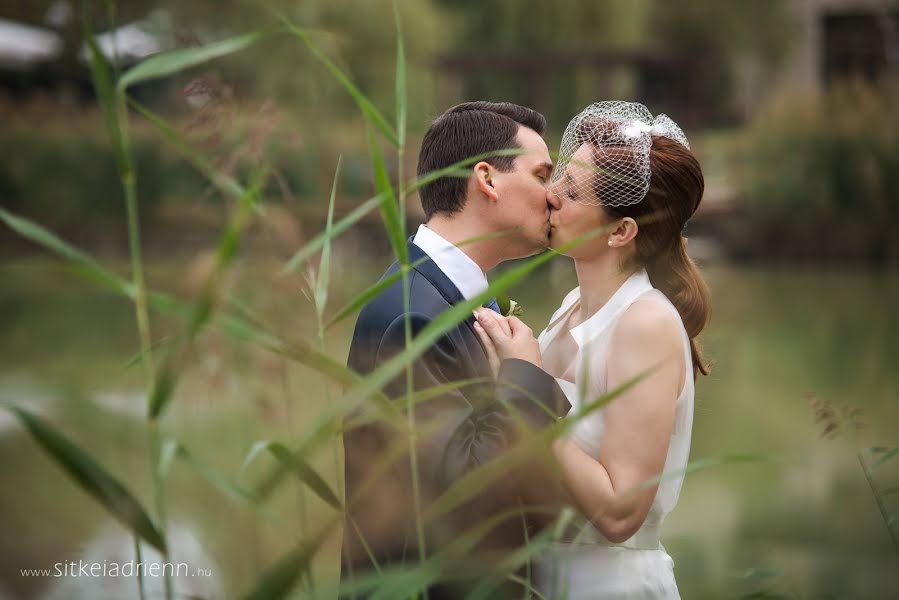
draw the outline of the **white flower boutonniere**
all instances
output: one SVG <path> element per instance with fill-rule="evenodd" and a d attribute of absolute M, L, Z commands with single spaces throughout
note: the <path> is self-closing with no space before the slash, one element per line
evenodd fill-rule
<path fill-rule="evenodd" d="M 521 305 L 504 294 L 497 295 L 497 304 L 499 305 L 501 314 L 506 317 L 513 316 L 520 317 L 523 313 L 523 308 Z"/>

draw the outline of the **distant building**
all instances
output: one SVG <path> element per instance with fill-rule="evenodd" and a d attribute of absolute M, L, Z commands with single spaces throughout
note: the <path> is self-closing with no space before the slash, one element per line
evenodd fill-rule
<path fill-rule="evenodd" d="M 81 89 L 85 98 L 91 97 L 89 66 L 90 52 L 87 42 L 77 36 L 73 39 L 61 33 L 66 24 L 62 8 L 68 5 L 56 3 L 57 10 L 48 15 L 48 24 L 62 27 L 59 31 L 0 18 L 0 90 L 18 96 L 27 96 L 40 88 L 52 90 L 72 84 Z M 108 62 L 116 62 L 120 67 L 127 67 L 149 56 L 173 47 L 170 17 L 163 11 L 156 11 L 145 18 L 95 35 L 97 46 Z"/>
<path fill-rule="evenodd" d="M 791 83 L 805 88 L 820 89 L 838 80 L 849 78 L 860 78 L 873 82 L 899 74 L 899 0 L 791 0 L 801 26 L 803 35 L 785 74 Z"/>
<path fill-rule="evenodd" d="M 0 18 L 0 69 L 15 71 L 24 71 L 35 68 L 42 64 L 58 59 L 62 54 L 64 45 L 62 37 L 52 30 L 32 26 Z"/>

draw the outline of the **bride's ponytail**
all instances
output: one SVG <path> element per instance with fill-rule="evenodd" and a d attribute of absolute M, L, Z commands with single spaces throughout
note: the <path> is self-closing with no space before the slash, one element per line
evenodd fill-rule
<path fill-rule="evenodd" d="M 698 336 L 708 323 L 710 316 L 710 292 L 696 265 L 687 252 L 685 237 L 679 237 L 669 252 L 660 253 L 646 268 L 653 286 L 665 294 L 678 311 L 690 340 L 694 372 L 708 375 L 709 367 L 704 363 L 700 345 L 697 340 Z"/>

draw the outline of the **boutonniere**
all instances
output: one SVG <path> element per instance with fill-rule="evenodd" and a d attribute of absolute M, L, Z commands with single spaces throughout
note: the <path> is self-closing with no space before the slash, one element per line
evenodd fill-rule
<path fill-rule="evenodd" d="M 506 317 L 513 316 L 520 317 L 523 313 L 523 307 L 518 303 L 505 294 L 497 294 L 497 303 L 499 306 L 501 314 Z"/>

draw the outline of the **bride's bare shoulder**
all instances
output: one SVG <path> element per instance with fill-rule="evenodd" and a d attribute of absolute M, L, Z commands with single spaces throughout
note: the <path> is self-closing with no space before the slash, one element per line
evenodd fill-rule
<path fill-rule="evenodd" d="M 680 335 L 681 323 L 675 311 L 658 299 L 647 297 L 636 300 L 625 310 L 616 326 L 613 336 L 613 343 L 617 346 L 624 345 L 628 347 L 640 346 L 647 350 L 678 348 L 681 342 Z"/>

